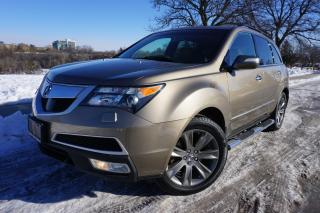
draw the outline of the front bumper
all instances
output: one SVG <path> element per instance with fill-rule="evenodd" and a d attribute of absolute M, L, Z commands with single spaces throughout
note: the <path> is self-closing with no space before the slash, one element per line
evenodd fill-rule
<path fill-rule="evenodd" d="M 53 143 L 48 142 L 46 143 L 40 143 L 39 145 L 41 152 L 47 155 L 65 163 L 70 164 L 81 170 L 86 172 L 92 174 L 103 177 L 120 180 L 131 181 L 138 181 L 138 175 L 136 170 L 129 156 L 107 155 L 93 152 L 85 151 L 68 147 Z M 130 173 L 126 174 L 116 173 L 104 171 L 93 168 L 91 164 L 88 159 L 90 158 L 110 162 L 123 163 L 128 165 L 130 169 Z"/>
<path fill-rule="evenodd" d="M 99 107 L 79 106 L 71 112 L 65 115 L 37 115 L 36 118 L 47 123 L 47 140 L 39 145 L 43 152 L 66 162 L 70 162 L 82 170 L 92 173 L 107 176 L 120 176 L 131 180 L 135 180 L 162 175 L 166 168 L 171 152 L 187 122 L 186 119 L 176 121 L 154 124 L 128 112 L 118 109 L 114 109 Z M 115 138 L 120 144 L 123 149 L 120 153 L 114 152 L 102 152 L 98 149 L 85 149 L 73 146 L 66 144 L 57 143 L 54 138 L 57 134 L 73 135 L 98 137 L 107 138 Z M 125 174 L 114 174 L 109 172 L 105 172 L 92 168 L 89 158 L 112 162 L 126 163 L 130 167 L 131 173 L 127 175 Z M 103 118 L 111 113 L 117 114 L 117 121 L 113 122 L 105 122 Z"/>
<path fill-rule="evenodd" d="M 44 82 L 37 93 L 33 101 L 33 116 L 47 124 L 47 138 L 45 142 L 40 144 L 42 150 L 47 154 L 55 155 L 56 159 L 60 154 L 67 161 L 71 162 L 77 167 L 88 172 L 110 176 L 120 175 L 101 171 L 92 168 L 88 158 L 114 162 L 125 163 L 130 167 L 131 173 L 127 175 L 122 174 L 119 176 L 125 176 L 134 180 L 162 175 L 165 170 L 172 151 L 180 135 L 190 119 L 184 119 L 173 121 L 158 123 L 153 123 L 141 117 L 137 114 L 133 114 L 124 110 L 116 108 L 85 106 L 81 105 L 81 103 L 95 87 L 89 86 L 81 86 L 53 84 L 49 82 Z M 111 138 L 117 140 L 122 148 L 122 152 L 107 152 L 99 150 L 105 148 L 100 145 L 93 149 L 89 147 L 87 142 L 85 150 L 78 142 L 83 140 L 78 138 L 76 142 L 76 146 L 64 143 L 57 143 L 56 136 L 60 134 L 83 136 L 88 137 Z M 42 99 L 45 95 L 53 98 L 57 97 L 74 98 L 75 101 L 66 109 L 60 112 L 48 112 L 44 109 Z M 52 84 L 49 95 L 44 88 L 50 88 L 44 84 Z M 101 145 L 107 146 L 108 141 Z"/>

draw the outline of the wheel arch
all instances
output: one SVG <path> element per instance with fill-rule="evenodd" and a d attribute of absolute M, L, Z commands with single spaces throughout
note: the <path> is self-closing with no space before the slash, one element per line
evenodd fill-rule
<path fill-rule="evenodd" d="M 204 116 L 208 118 L 216 123 L 221 127 L 224 132 L 226 132 L 226 125 L 224 116 L 222 112 L 222 111 L 215 107 L 207 107 L 199 112 L 196 116 Z"/>
<path fill-rule="evenodd" d="M 286 86 L 283 90 L 283 91 L 286 95 L 287 96 L 287 100 L 289 100 L 289 90 Z"/>

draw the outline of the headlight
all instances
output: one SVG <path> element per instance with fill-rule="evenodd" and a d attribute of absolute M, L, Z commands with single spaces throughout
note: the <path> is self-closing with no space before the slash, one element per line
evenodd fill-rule
<path fill-rule="evenodd" d="M 134 112 L 138 111 L 142 107 L 148 102 L 156 95 L 160 92 L 164 85 L 154 85 L 156 86 L 136 87 L 100 87 L 96 89 L 91 96 L 86 102 L 87 105 L 96 106 L 101 106 L 118 107 L 123 108 L 129 111 Z"/>

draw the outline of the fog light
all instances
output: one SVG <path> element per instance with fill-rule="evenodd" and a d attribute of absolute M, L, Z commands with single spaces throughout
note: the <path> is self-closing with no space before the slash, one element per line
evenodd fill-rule
<path fill-rule="evenodd" d="M 110 172 L 121 173 L 130 173 L 130 169 L 127 164 L 119 163 L 109 162 L 93 159 L 89 159 L 92 166 L 97 169 Z"/>

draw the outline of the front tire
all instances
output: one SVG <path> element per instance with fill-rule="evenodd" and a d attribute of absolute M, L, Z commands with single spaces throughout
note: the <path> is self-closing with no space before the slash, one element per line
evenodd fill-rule
<path fill-rule="evenodd" d="M 186 195 L 198 192 L 210 186 L 218 177 L 221 173 L 226 162 L 228 152 L 226 142 L 225 135 L 221 127 L 211 120 L 205 117 L 195 117 L 189 124 L 179 139 L 172 153 L 165 173 L 160 181 L 161 188 L 172 194 Z"/>

